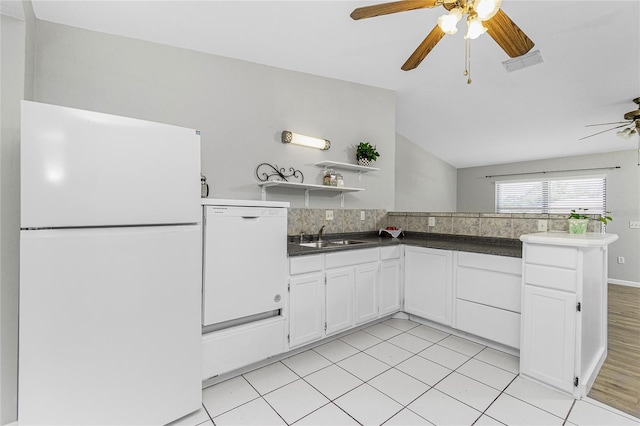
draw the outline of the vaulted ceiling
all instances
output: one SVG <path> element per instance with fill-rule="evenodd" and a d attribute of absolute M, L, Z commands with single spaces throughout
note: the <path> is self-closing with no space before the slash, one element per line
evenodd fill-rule
<path fill-rule="evenodd" d="M 34 11 L 38 19 L 113 34 L 394 90 L 397 94 L 396 131 L 457 168 L 631 149 L 638 141 L 618 139 L 613 131 L 581 141 L 577 139 L 608 127 L 586 128 L 586 124 L 622 121 L 623 114 L 638 107 L 630 101 L 640 95 L 640 1 L 545 1 L 503 0 L 502 9 L 535 43 L 533 50 L 539 50 L 544 62 L 509 74 L 501 64 L 510 57 L 486 34 L 471 42 L 471 85 L 463 74 L 465 50 L 463 31 L 444 37 L 417 69 L 405 73 L 400 67 L 446 11 L 441 7 L 411 11 L 356 21 L 348 16 L 354 8 L 382 2 L 340 1 L 46 1 L 33 0 Z"/>

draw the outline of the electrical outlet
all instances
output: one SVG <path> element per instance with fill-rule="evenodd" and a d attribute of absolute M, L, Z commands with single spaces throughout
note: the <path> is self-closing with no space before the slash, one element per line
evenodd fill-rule
<path fill-rule="evenodd" d="M 538 220 L 538 231 L 541 232 L 547 232 L 548 228 L 548 221 L 546 220 Z"/>
<path fill-rule="evenodd" d="M 630 221 L 629 225 L 631 229 L 640 229 L 640 222 L 636 221 Z"/>
<path fill-rule="evenodd" d="M 333 210 L 326 210 L 326 220 L 333 220 L 334 218 L 333 214 Z"/>
<path fill-rule="evenodd" d="M 360 215 L 360 220 L 363 221 L 365 220 L 365 211 L 363 210 L 361 210 Z"/>
<path fill-rule="evenodd" d="M 625 258 L 621 256 L 617 257 L 617 263 L 620 264 L 624 264 L 625 262 Z"/>
<path fill-rule="evenodd" d="M 435 225 L 435 217 L 429 217 L 428 220 L 428 226 L 430 227 L 434 227 Z"/>

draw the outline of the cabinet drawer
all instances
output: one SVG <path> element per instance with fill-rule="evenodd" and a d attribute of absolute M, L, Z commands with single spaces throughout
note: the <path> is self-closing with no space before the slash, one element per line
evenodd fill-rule
<path fill-rule="evenodd" d="M 378 248 L 374 248 L 372 249 L 362 249 L 352 250 L 335 253 L 330 253 L 325 255 L 325 265 L 327 269 L 347 266 L 370 262 L 374 262 L 378 260 Z"/>
<path fill-rule="evenodd" d="M 289 259 L 290 265 L 290 275 L 294 275 L 298 274 L 321 271 L 323 267 L 323 255 L 311 255 L 309 256 L 305 256 L 293 257 Z"/>
<path fill-rule="evenodd" d="M 577 272 L 574 270 L 536 265 L 525 264 L 524 275 L 525 273 L 524 283 L 542 287 L 567 291 L 576 292 Z"/>
<path fill-rule="evenodd" d="M 401 248 L 400 244 L 395 246 L 387 247 L 381 247 L 380 252 L 380 259 L 383 260 L 396 259 L 400 258 L 401 254 Z"/>
<path fill-rule="evenodd" d="M 471 302 L 475 302 L 519 313 L 521 310 L 521 285 L 522 281 L 521 276 L 459 266 L 456 271 L 456 298 L 463 299 Z"/>
<path fill-rule="evenodd" d="M 525 256 L 524 260 L 526 263 L 575 269 L 577 266 L 577 262 L 578 252 L 576 247 L 562 247 L 546 245 L 526 244 L 525 247 Z"/>
<path fill-rule="evenodd" d="M 458 300 L 456 308 L 456 328 L 493 341 L 515 348 L 519 348 L 520 344 L 520 314 L 462 300 Z"/>
<path fill-rule="evenodd" d="M 517 275 L 522 275 L 522 259 L 518 258 L 484 254 L 465 252 L 458 252 L 457 265 L 464 266 L 472 268 L 481 269 Z"/>

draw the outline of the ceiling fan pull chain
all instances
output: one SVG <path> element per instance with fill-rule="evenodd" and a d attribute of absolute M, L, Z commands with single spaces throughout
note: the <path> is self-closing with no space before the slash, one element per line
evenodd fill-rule
<path fill-rule="evenodd" d="M 470 40 L 468 37 L 465 41 L 465 67 L 464 76 L 468 76 L 467 83 L 467 84 L 471 84 L 472 80 L 471 79 L 471 59 L 470 44 Z"/>

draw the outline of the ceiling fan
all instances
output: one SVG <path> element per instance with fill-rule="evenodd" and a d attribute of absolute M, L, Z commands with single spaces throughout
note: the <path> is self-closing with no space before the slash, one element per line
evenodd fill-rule
<path fill-rule="evenodd" d="M 595 136 L 612 130 L 624 128 L 615 133 L 624 139 L 630 139 L 635 135 L 640 134 L 640 108 L 633 111 L 627 112 L 623 117 L 625 121 L 607 123 L 593 124 L 587 125 L 584 127 L 589 127 L 609 125 L 616 125 L 616 126 L 578 139 L 581 140 Z M 640 106 L 640 97 L 633 99 L 634 103 Z"/>
<path fill-rule="evenodd" d="M 527 36 L 500 8 L 502 0 L 403 0 L 393 2 L 356 8 L 350 15 L 352 19 L 356 20 L 411 10 L 442 6 L 449 12 L 438 18 L 437 24 L 402 66 L 401 70 L 408 71 L 416 68 L 442 38 L 447 34 L 455 34 L 457 30 L 457 24 L 466 14 L 467 32 L 464 39 L 475 39 L 486 31 L 508 55 L 513 58 L 523 55 L 531 50 L 535 44 Z M 467 44 L 467 61 L 469 47 Z"/>

